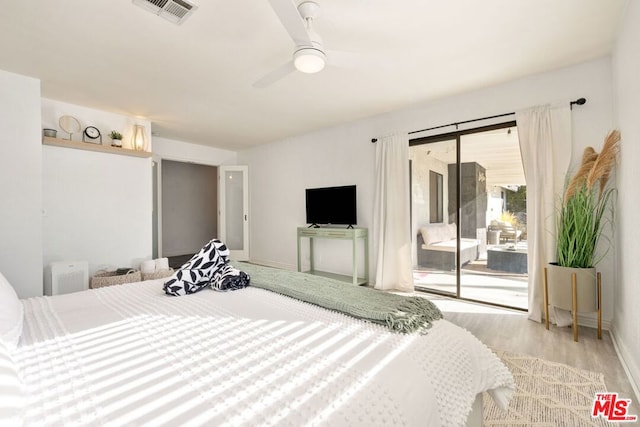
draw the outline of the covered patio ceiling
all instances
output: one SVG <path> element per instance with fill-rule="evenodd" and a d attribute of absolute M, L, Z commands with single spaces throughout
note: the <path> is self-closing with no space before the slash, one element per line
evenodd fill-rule
<path fill-rule="evenodd" d="M 461 163 L 475 162 L 486 169 L 486 179 L 487 187 L 497 186 L 508 187 L 526 185 L 520 150 L 519 141 L 516 127 L 512 127 L 461 136 Z M 422 155 L 433 157 L 445 163 L 450 164 L 456 162 L 455 138 L 450 141 L 446 141 L 412 146 L 411 150 L 416 150 Z"/>

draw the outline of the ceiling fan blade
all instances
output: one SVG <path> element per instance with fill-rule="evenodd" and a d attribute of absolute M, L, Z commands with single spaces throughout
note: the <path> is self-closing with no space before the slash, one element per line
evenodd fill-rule
<path fill-rule="evenodd" d="M 270 72 L 251 85 L 256 88 L 265 88 L 269 86 L 279 80 L 283 78 L 295 70 L 294 63 L 290 61 Z"/>
<path fill-rule="evenodd" d="M 296 46 L 303 45 L 312 45 L 311 39 L 308 32 L 304 21 L 300 15 L 296 5 L 293 0 L 269 0 L 270 4 L 294 42 Z"/>

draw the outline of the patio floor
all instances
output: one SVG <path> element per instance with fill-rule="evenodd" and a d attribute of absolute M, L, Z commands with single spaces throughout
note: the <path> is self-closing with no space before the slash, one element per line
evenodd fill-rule
<path fill-rule="evenodd" d="M 527 273 L 522 274 L 488 269 L 486 253 L 483 253 L 478 260 L 466 264 L 461 271 L 461 297 L 469 299 L 487 302 L 526 310 L 528 306 L 528 277 Z M 456 276 L 455 271 L 446 271 L 417 267 L 413 271 L 414 285 L 417 290 L 444 292 L 454 294 L 456 293 Z"/>

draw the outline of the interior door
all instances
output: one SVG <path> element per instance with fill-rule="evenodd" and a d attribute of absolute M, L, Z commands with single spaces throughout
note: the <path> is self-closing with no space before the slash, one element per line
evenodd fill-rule
<path fill-rule="evenodd" d="M 220 166 L 218 170 L 219 190 L 219 237 L 227 246 L 230 250 L 230 256 L 232 260 L 249 261 L 249 229 L 248 206 L 248 166 Z"/>

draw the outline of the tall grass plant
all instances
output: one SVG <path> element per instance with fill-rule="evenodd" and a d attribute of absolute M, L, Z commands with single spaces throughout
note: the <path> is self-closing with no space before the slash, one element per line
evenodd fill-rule
<path fill-rule="evenodd" d="M 580 167 L 568 184 L 558 218 L 557 225 L 557 262 L 560 267 L 588 268 L 593 267 L 607 252 L 597 254 L 598 245 L 602 238 L 608 238 L 604 232 L 608 225 L 613 226 L 613 206 L 616 190 L 610 186 L 609 178 L 615 166 L 619 150 L 620 132 L 613 131 L 607 136 L 600 155 L 591 147 L 585 149 Z"/>

